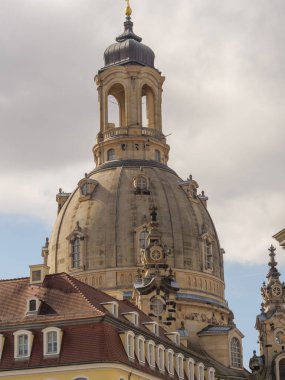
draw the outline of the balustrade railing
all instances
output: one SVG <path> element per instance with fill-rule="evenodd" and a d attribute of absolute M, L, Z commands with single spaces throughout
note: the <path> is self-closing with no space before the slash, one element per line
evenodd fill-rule
<path fill-rule="evenodd" d="M 115 137 L 132 135 L 132 129 L 134 129 L 135 128 L 122 127 L 118 127 L 120 128 L 115 128 L 108 130 L 103 133 L 104 137 L 104 140 Z M 147 136 L 156 138 L 160 138 L 163 136 L 162 133 L 154 129 L 150 128 L 143 127 L 141 128 L 140 128 L 142 137 L 143 136 Z"/>

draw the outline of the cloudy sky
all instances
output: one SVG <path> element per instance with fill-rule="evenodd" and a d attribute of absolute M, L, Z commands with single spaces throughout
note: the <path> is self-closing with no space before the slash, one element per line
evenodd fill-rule
<path fill-rule="evenodd" d="M 271 236 L 285 227 L 284 215 L 285 205 L 284 147 L 285 135 L 285 45 L 284 0 L 132 0 L 135 31 L 156 52 L 156 65 L 166 77 L 163 96 L 163 112 L 164 131 L 171 146 L 170 166 L 184 179 L 191 173 L 209 197 L 209 209 L 216 224 L 222 245 L 226 251 L 227 297 L 235 313 L 237 322 L 246 336 L 246 359 L 255 345 L 256 337 L 253 333 L 254 318 L 259 309 L 259 287 L 266 275 L 267 247 L 273 242 Z M 0 0 L 0 215 L 1 257 L 0 278 L 22 276 L 28 274 L 28 263 L 39 263 L 41 245 L 49 234 L 56 214 L 55 195 L 59 187 L 71 192 L 82 175 L 94 167 L 91 151 L 98 128 L 97 94 L 93 79 L 98 69 L 103 66 L 103 51 L 122 31 L 124 0 Z M 285 279 L 285 252 L 278 249 L 278 260 Z"/>

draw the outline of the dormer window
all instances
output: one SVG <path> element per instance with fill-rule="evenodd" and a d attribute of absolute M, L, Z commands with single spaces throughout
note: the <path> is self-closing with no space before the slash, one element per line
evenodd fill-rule
<path fill-rule="evenodd" d="M 139 314 L 136 312 L 129 312 L 125 313 L 122 313 L 123 316 L 127 319 L 133 324 L 136 326 L 140 325 L 139 324 Z"/>
<path fill-rule="evenodd" d="M 35 312 L 37 309 L 37 303 L 36 299 L 33 299 L 29 301 L 29 305 L 28 310 L 30 312 Z"/>
<path fill-rule="evenodd" d="M 27 300 L 27 314 L 37 314 L 39 310 L 41 302 L 40 301 L 38 298 L 31 298 Z"/>
<path fill-rule="evenodd" d="M 23 330 L 21 330 L 14 333 L 14 355 L 15 359 L 27 359 L 30 357 L 32 345 L 33 337 L 33 335 L 31 331 Z"/>
<path fill-rule="evenodd" d="M 165 334 L 172 342 L 178 346 L 180 346 L 180 334 L 177 332 L 172 332 L 168 333 L 165 333 Z"/>
<path fill-rule="evenodd" d="M 46 275 L 49 273 L 49 267 L 43 264 L 38 264 L 40 265 L 30 265 L 30 285 L 37 285 L 43 283 L 44 280 Z"/>
<path fill-rule="evenodd" d="M 178 354 L 176 357 L 176 371 L 179 378 L 180 379 L 184 379 L 184 356 L 182 354 Z"/>
<path fill-rule="evenodd" d="M 135 334 L 133 333 L 134 332 L 128 331 L 126 335 L 126 351 L 129 358 L 130 359 L 134 359 L 135 357 Z"/>
<path fill-rule="evenodd" d="M 142 336 L 138 336 L 136 340 L 136 351 L 137 357 L 140 363 L 143 364 L 145 363 L 145 338 Z"/>
<path fill-rule="evenodd" d="M 160 372 L 164 372 L 164 360 L 165 350 L 164 346 L 160 345 L 157 348 L 157 365 L 160 371 Z"/>
<path fill-rule="evenodd" d="M 189 380 L 193 380 L 195 379 L 194 377 L 194 373 L 195 363 L 193 359 L 189 358 L 187 364 L 187 372 L 188 378 Z"/>
<path fill-rule="evenodd" d="M 147 328 L 147 329 L 157 336 L 159 335 L 159 326 L 157 322 L 153 321 L 151 322 L 147 322 L 142 324 Z"/>
<path fill-rule="evenodd" d="M 118 304 L 116 301 L 113 301 L 109 302 L 101 303 L 102 306 L 111 313 L 111 314 L 117 318 L 118 318 L 119 305 Z"/>
<path fill-rule="evenodd" d="M 167 350 L 166 359 L 166 364 L 167 370 L 170 375 L 174 375 L 174 351 L 170 349 Z"/>
<path fill-rule="evenodd" d="M 152 341 L 148 341 L 147 344 L 147 360 L 149 364 L 150 367 L 154 368 L 155 366 L 155 343 Z"/>
<path fill-rule="evenodd" d="M 197 380 L 204 380 L 204 365 L 203 363 L 199 363 L 196 368 L 197 368 L 197 375 L 196 373 Z"/>
<path fill-rule="evenodd" d="M 0 334 L 0 359 L 1 361 L 4 347 L 5 338 L 3 334 Z"/>
<path fill-rule="evenodd" d="M 215 380 L 215 369 L 213 368 L 209 368 L 208 371 L 208 380 Z"/>
<path fill-rule="evenodd" d="M 44 355 L 46 356 L 59 355 L 61 346 L 62 336 L 62 332 L 59 328 L 55 327 L 50 327 L 43 330 L 44 351 Z"/>

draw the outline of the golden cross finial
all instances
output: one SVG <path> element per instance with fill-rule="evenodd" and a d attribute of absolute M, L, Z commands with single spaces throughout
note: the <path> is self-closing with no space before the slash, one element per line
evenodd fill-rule
<path fill-rule="evenodd" d="M 125 0 L 127 4 L 125 11 L 125 15 L 128 17 L 130 17 L 132 13 L 132 10 L 130 6 L 130 0 Z"/>

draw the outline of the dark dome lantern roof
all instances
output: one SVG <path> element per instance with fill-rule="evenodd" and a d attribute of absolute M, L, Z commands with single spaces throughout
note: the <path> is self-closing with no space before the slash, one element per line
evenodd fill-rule
<path fill-rule="evenodd" d="M 147 46 L 141 43 L 142 38 L 136 35 L 133 31 L 133 23 L 130 16 L 127 16 L 124 25 L 124 32 L 116 38 L 117 42 L 109 46 L 105 51 L 104 55 L 105 65 L 103 69 L 112 66 L 119 65 L 134 64 L 138 64 L 144 66 L 154 67 L 154 61 L 155 55 L 153 51 Z"/>

